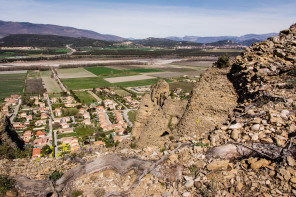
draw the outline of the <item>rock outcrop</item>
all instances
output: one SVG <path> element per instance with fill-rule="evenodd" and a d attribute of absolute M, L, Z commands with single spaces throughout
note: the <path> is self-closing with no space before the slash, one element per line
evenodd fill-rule
<path fill-rule="evenodd" d="M 177 126 L 175 133 L 180 136 L 184 136 L 185 135 L 201 137 L 203 135 L 208 134 L 208 132 L 225 122 L 232 113 L 237 104 L 237 96 L 233 87 L 232 83 L 228 80 L 227 75 L 230 69 L 220 69 L 211 67 L 206 71 L 202 77 L 200 81 L 194 87 L 192 96 L 187 105 L 185 112 Z"/>
<path fill-rule="evenodd" d="M 172 132 L 170 126 L 176 124 L 184 112 L 187 101 L 177 100 L 173 100 L 169 98 L 169 84 L 163 80 L 159 80 L 157 84 L 151 88 L 151 93 L 144 96 L 142 101 L 136 114 L 135 122 L 132 130 L 132 134 L 138 141 L 138 145 L 144 146 L 148 144 L 162 144 L 166 141 L 162 137 L 166 136 Z"/>
<path fill-rule="evenodd" d="M 0 145 L 3 145 L 8 146 L 14 149 L 18 149 L 16 148 L 23 149 L 24 147 L 24 142 L 23 140 L 19 138 L 19 136 L 14 130 L 12 126 L 8 117 L 4 114 L 0 112 Z"/>

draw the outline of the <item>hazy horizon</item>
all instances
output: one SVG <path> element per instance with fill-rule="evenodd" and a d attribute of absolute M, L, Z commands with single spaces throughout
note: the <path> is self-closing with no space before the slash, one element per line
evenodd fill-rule
<path fill-rule="evenodd" d="M 139 2 L 135 0 L 108 0 L 110 1 L 90 0 L 81 1 L 79 0 L 65 0 L 61 2 L 57 0 L 0 0 L 1 4 L 0 13 L 0 20 L 18 22 L 25 22 L 66 26 L 90 30 L 104 34 L 111 34 L 126 38 L 168 37 L 171 36 L 181 37 L 188 36 L 241 36 L 247 34 L 263 34 L 277 32 L 283 29 L 287 29 L 291 24 L 295 23 L 296 13 L 293 11 L 296 6 L 296 2 L 291 0 L 285 0 L 280 2 L 275 0 L 250 0 L 248 1 L 242 0 L 234 2 L 229 0 L 215 0 L 211 1 L 201 0 L 169 0 L 152 0 L 148 2 Z"/>

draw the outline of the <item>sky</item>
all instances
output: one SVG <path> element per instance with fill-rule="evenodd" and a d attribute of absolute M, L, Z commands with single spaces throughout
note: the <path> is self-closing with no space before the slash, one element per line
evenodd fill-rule
<path fill-rule="evenodd" d="M 291 25 L 296 22 L 296 0 L 186 0 L 80 0 L 0 0 L 0 20 L 9 21 L 59 25 L 91 30 L 104 34 L 111 34 L 127 38 L 139 38 L 176 36 L 180 37 L 187 36 L 239 36 L 252 33 L 261 34 L 265 33 L 278 32 L 283 29 L 287 29 Z"/>

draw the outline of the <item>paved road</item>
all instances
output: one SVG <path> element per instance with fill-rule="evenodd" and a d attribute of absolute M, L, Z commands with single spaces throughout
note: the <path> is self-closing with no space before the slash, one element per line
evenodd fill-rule
<path fill-rule="evenodd" d="M 106 120 L 109 125 L 113 125 L 112 124 L 109 119 L 109 117 L 106 111 L 102 112 L 104 113 L 104 116 Z"/>
<path fill-rule="evenodd" d="M 55 157 L 57 157 L 58 150 L 57 145 L 57 136 L 56 132 L 53 132 L 52 127 L 52 121 L 55 117 L 54 118 L 54 113 L 53 113 L 51 104 L 50 99 L 48 93 L 47 95 L 47 100 L 51 115 L 51 118 L 49 120 L 49 126 L 50 132 L 49 130 L 49 135 L 48 135 L 49 137 L 52 136 L 52 138 L 54 141 Z M 53 133 L 53 137 L 52 135 Z"/>
<path fill-rule="evenodd" d="M 52 136 L 52 138 L 54 141 L 54 146 L 55 156 L 56 158 L 58 153 L 57 140 L 57 136 L 56 132 L 53 132 L 52 125 L 52 120 L 50 117 L 49 122 L 49 129 L 50 129 L 49 133 L 49 137 Z"/>
<path fill-rule="evenodd" d="M 13 115 L 10 117 L 10 121 L 12 124 L 15 117 L 18 113 L 20 105 L 21 105 L 22 101 L 23 100 L 19 99 L 18 105 L 15 107 Z"/>
<path fill-rule="evenodd" d="M 123 111 L 123 116 L 126 121 L 131 128 L 133 125 L 132 121 L 131 123 L 128 116 L 128 112 L 131 111 L 135 111 L 138 109 L 129 109 L 125 110 L 121 110 Z"/>
<path fill-rule="evenodd" d="M 66 45 L 66 49 L 67 48 L 70 50 L 72 50 L 66 54 L 68 55 L 71 55 L 75 52 L 77 51 L 69 46 L 71 45 Z"/>
<path fill-rule="evenodd" d="M 54 119 L 55 117 L 54 118 L 54 113 L 53 113 L 51 104 L 50 99 L 48 93 L 47 96 L 47 100 L 50 111 L 51 115 L 51 118 Z"/>

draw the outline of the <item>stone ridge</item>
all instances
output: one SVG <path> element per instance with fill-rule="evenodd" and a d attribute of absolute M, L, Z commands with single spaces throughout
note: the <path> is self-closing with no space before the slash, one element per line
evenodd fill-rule
<path fill-rule="evenodd" d="M 24 147 L 24 142 L 13 129 L 13 128 L 8 117 L 4 114 L 0 112 L 0 144 L 3 145 L 9 146 L 14 149 L 21 148 L 19 149 L 23 149 Z"/>

